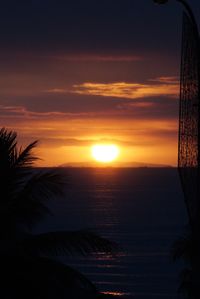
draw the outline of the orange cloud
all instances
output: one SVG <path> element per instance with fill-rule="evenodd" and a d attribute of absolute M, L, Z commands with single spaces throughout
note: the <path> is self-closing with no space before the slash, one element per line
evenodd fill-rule
<path fill-rule="evenodd" d="M 122 82 L 106 83 L 99 83 L 87 82 L 80 84 L 73 85 L 73 90 L 70 91 L 73 93 L 87 95 L 93 95 L 107 97 L 113 97 L 131 99 L 136 99 L 155 96 L 157 97 L 160 96 L 177 97 L 179 90 L 179 84 L 173 81 L 173 83 L 161 81 L 156 81 L 155 84 L 131 83 Z M 51 91 L 56 92 L 56 89 Z M 57 91 L 57 92 L 61 92 L 61 90 Z M 163 78 L 159 80 L 164 80 Z"/>
<path fill-rule="evenodd" d="M 41 112 L 37 112 L 28 110 L 26 107 L 22 106 L 6 106 L 0 105 L 0 110 L 1 118 L 5 117 L 6 118 L 11 118 L 15 117 L 16 118 L 20 118 L 22 117 L 27 120 L 34 119 L 44 119 L 46 118 L 51 119 L 68 118 L 78 118 L 91 117 L 95 115 L 95 113 L 87 113 L 81 112 L 77 113 L 63 112 L 57 111 Z"/>
<path fill-rule="evenodd" d="M 162 77 L 158 77 L 154 79 L 150 79 L 147 81 L 157 82 L 158 84 L 158 82 L 162 83 L 171 84 L 178 84 L 179 86 L 179 78 L 175 76 L 160 76 Z"/>

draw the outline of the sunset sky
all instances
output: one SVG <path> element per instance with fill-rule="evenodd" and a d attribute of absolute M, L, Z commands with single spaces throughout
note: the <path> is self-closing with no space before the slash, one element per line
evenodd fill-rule
<path fill-rule="evenodd" d="M 1 2 L 0 13 L 0 34 L 1 38 L 0 57 L 0 125 L 18 131 L 19 143 L 24 145 L 36 139 L 41 140 L 37 153 L 42 159 L 39 163 L 43 166 L 59 165 L 64 163 L 92 161 L 90 149 L 94 143 L 111 143 L 120 146 L 119 162 L 144 162 L 177 165 L 178 111 L 182 8 L 176 1 L 169 1 L 169 5 L 157 6 L 150 0 L 119 0 L 83 1 L 38 0 L 14 1 Z M 190 0 L 197 20 L 200 16 L 200 1 Z"/>

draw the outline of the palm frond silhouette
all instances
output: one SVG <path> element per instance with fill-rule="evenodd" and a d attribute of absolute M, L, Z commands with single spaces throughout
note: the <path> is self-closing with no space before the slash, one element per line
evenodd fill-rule
<path fill-rule="evenodd" d="M 17 137 L 17 133 L 3 128 L 0 131 L 0 182 L 2 193 L 0 201 L 0 238 L 1 244 L 0 248 L 1 268 L 6 271 L 12 267 L 12 272 L 22 277 L 29 287 L 34 275 L 38 275 L 37 284 L 36 288 L 40 289 L 47 284 L 53 283 L 55 288 L 46 297 L 40 296 L 43 298 L 55 298 L 51 297 L 58 285 L 63 289 L 63 294 L 69 293 L 69 285 L 71 292 L 76 285 L 76 297 L 70 296 L 70 298 L 84 298 L 84 291 L 88 298 L 97 298 L 98 293 L 92 283 L 87 280 L 83 275 L 69 267 L 46 257 L 53 257 L 63 255 L 79 254 L 83 255 L 102 252 L 108 254 L 113 254 L 116 248 L 115 244 L 89 231 L 55 231 L 36 235 L 32 233 L 33 226 L 50 212 L 47 203 L 49 199 L 64 195 L 64 186 L 66 188 L 67 178 L 57 171 L 53 170 L 43 170 L 39 171 L 34 169 L 34 162 L 39 159 L 34 155 L 33 151 L 38 144 L 38 141 L 34 141 L 24 148 L 18 148 Z M 29 298 L 41 298 L 37 295 Z M 26 277 L 27 267 L 29 276 Z M 40 282 L 43 276 L 44 283 Z M 58 298 L 64 298 L 63 295 Z"/>

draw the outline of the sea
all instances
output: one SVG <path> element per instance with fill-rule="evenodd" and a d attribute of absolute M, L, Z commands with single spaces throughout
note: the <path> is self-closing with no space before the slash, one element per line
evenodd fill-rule
<path fill-rule="evenodd" d="M 136 299 L 168 299 L 179 298 L 180 273 L 184 266 L 182 261 L 174 262 L 172 258 L 172 249 L 175 241 L 183 237 L 188 223 L 188 218 L 177 170 L 176 168 L 150 168 L 146 167 L 136 168 L 67 168 L 62 170 L 66 175 L 66 191 L 64 197 L 51 202 L 52 215 L 43 222 L 43 230 L 75 230 L 86 229 L 91 230 L 108 239 L 115 242 L 119 245 L 119 252 L 113 256 L 102 254 L 85 257 L 61 257 L 63 261 L 80 271 L 96 285 L 99 291 L 113 295 L 117 298 Z"/>

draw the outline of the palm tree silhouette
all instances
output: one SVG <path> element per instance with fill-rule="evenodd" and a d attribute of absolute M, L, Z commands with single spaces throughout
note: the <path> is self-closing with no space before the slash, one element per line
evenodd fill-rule
<path fill-rule="evenodd" d="M 33 167 L 35 162 L 38 158 L 33 154 L 33 150 L 37 145 L 39 141 L 34 141 L 24 148 L 18 148 L 17 139 L 17 133 L 3 128 L 0 131 L 0 188 L 1 192 L 0 205 L 0 269 L 2 276 L 0 292 L 7 294 L 5 298 L 19 298 L 52 298 L 99 298 L 104 295 L 99 294 L 93 284 L 79 272 L 49 257 L 78 253 L 83 255 L 101 252 L 112 254 L 115 248 L 115 244 L 89 231 L 57 231 L 38 234 L 33 234 L 32 229 L 37 222 L 50 212 L 45 202 L 58 195 L 64 195 L 64 186 L 66 186 L 66 178 L 60 173 L 54 170 L 46 170 L 36 171 Z"/>

